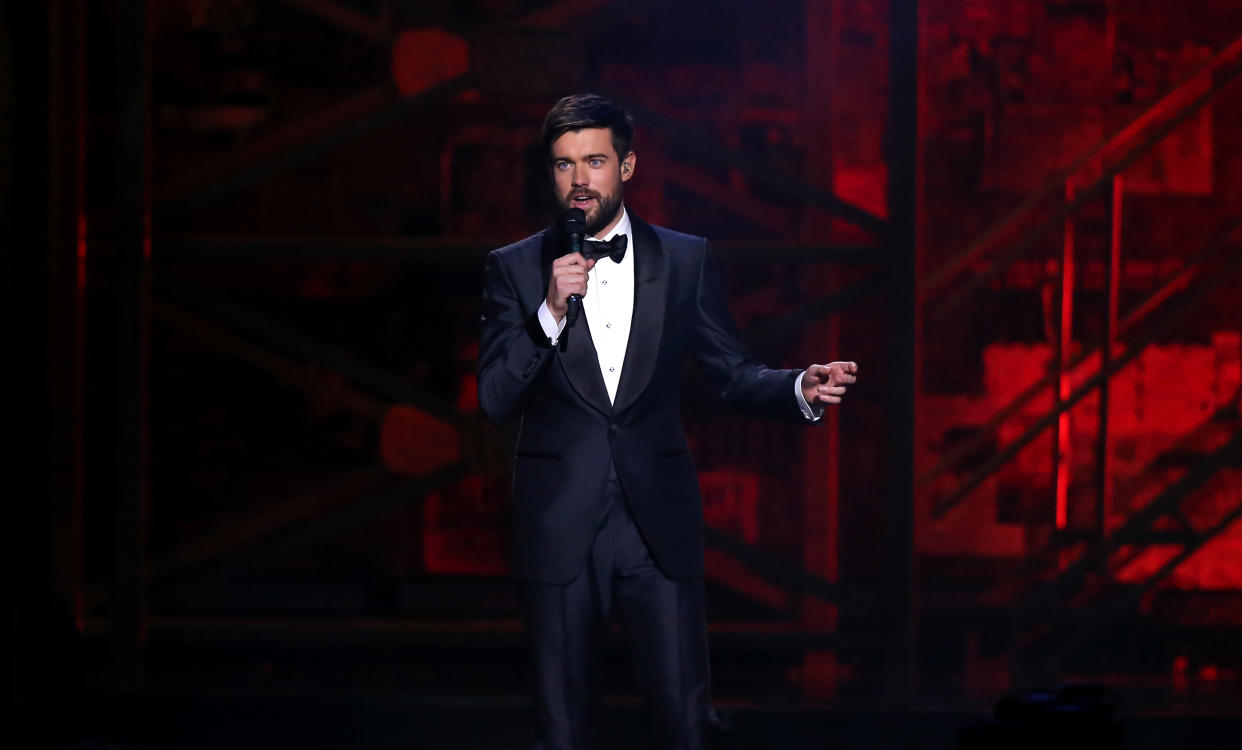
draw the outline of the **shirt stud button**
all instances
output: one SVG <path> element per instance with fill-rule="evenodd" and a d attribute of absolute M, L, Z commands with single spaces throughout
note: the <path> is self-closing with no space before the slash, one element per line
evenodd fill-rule
<path fill-rule="evenodd" d="M 609 372 L 613 372 L 615 371 L 615 367 L 610 367 L 609 370 Z"/>
<path fill-rule="evenodd" d="M 609 322 L 610 323 L 606 323 L 606 328 L 611 328 L 612 326 L 613 325 Z"/>

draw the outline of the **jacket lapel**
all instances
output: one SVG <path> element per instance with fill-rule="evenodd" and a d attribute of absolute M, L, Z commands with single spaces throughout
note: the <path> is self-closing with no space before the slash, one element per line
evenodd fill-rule
<path fill-rule="evenodd" d="M 582 399 L 604 414 L 610 413 L 612 409 L 599 365 L 598 356 L 594 346 L 585 314 L 581 314 L 573 327 L 566 327 L 558 346 L 558 359 L 567 379 Z M 542 239 L 542 289 L 546 292 L 550 278 L 552 262 L 558 257 L 558 233 L 553 226 L 544 231 Z"/>
<path fill-rule="evenodd" d="M 633 404 L 646 387 L 652 376 L 658 356 L 663 331 L 666 299 L 663 265 L 663 249 L 655 230 L 631 214 L 631 228 L 634 235 L 635 295 L 632 321 L 621 378 L 612 412 L 619 413 Z M 591 359 L 595 359 L 593 345 Z M 601 375 L 599 387 L 603 388 Z"/>

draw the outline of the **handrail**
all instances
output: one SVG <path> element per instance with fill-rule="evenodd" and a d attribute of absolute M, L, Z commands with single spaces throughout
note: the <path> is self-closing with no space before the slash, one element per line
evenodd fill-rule
<path fill-rule="evenodd" d="M 1019 205 L 992 225 L 954 257 L 931 272 L 919 286 L 920 302 L 926 302 L 938 293 L 967 265 L 989 250 L 1013 230 L 1014 226 L 1041 204 L 1059 195 L 1065 183 L 1094 161 L 1102 161 L 1110 153 L 1129 143 L 1160 117 L 1170 114 L 1178 122 L 1212 97 L 1194 96 L 1199 86 L 1220 70 L 1242 58 L 1242 37 L 1241 35 L 1211 59 L 1170 90 L 1159 101 L 1074 161 L 1070 166 L 1054 175 Z M 1210 86 L 1212 96 L 1241 72 L 1240 68 L 1232 71 L 1224 83 Z M 1040 236 L 1058 223 L 1063 216 L 1039 226 L 1035 236 Z M 1093 191 L 1084 190 L 1072 205 L 1076 210 Z M 1145 151 L 1149 144 L 1145 141 L 1140 145 Z M 1100 175 L 1100 181 L 1110 176 Z"/>
<path fill-rule="evenodd" d="M 1018 638 L 1009 649 L 1010 657 L 1034 644 L 1035 639 L 1052 628 L 1072 623 L 1077 625 L 1072 633 L 1061 639 L 1042 659 L 1055 662 L 1112 619 L 1137 606 L 1143 595 L 1150 591 L 1209 541 L 1217 537 L 1242 516 L 1242 503 L 1238 503 L 1204 530 L 1189 529 L 1181 549 L 1144 580 L 1122 592 L 1119 598 L 1092 602 L 1080 607 L 1055 606 L 1058 600 L 1064 601 L 1055 582 L 1051 583 L 1022 605 L 1025 610 L 1042 617 L 1038 629 Z M 1242 432 L 1235 432 L 1231 439 L 1207 456 L 1151 503 L 1149 509 L 1164 512 L 1168 506 L 1177 507 L 1208 481 L 1223 467 L 1229 465 L 1242 447 Z M 1123 534 L 1121 529 L 1110 540 L 1109 548 L 1114 548 L 1138 538 L 1161 514 L 1152 511 L 1129 525 Z M 1093 562 L 1090 555 L 1082 555 L 1058 581 L 1068 577 L 1083 581 Z"/>
<path fill-rule="evenodd" d="M 1069 410 L 1104 380 L 1111 377 L 1122 369 L 1140 353 L 1148 343 L 1154 340 L 1193 308 L 1212 291 L 1240 269 L 1242 254 L 1226 259 L 1225 266 L 1220 272 L 1209 277 L 1199 290 L 1200 294 L 1183 299 L 1178 306 L 1158 322 L 1147 334 L 1131 344 L 1125 351 L 1112 360 L 1108 368 L 1099 370 L 1002 450 L 991 457 L 956 489 L 933 506 L 932 517 L 937 519 L 941 518 L 975 489 L 987 478 L 1056 421 L 1062 413 Z M 1227 236 L 1231 236 L 1238 229 L 1235 225 Z"/>
<path fill-rule="evenodd" d="M 1056 554 L 1063 549 L 1057 542 L 1055 537 L 1050 537 L 1042 546 L 1029 553 L 1019 567 L 979 597 L 980 602 L 1004 602 L 1009 607 L 1021 591 L 1032 590 L 1037 580 L 1045 580 L 1048 569 L 1057 566 L 1065 566 L 1065 561 Z M 1191 445 L 1202 445 L 1204 434 L 1224 421 L 1231 421 L 1237 414 L 1242 395 L 1241 389 L 1231 399 L 1153 458 L 1118 490 L 1127 495 L 1137 494 L 1133 491 L 1160 471 L 1157 467 L 1171 456 L 1184 454 Z M 1157 502 L 1162 492 L 1129 517 L 1126 523 L 1111 532 L 1108 537 L 1091 540 L 1080 555 L 1084 557 L 1095 554 L 1094 550 L 1101 545 L 1108 547 L 1110 555 L 1118 546 L 1116 540 L 1126 525 Z M 1066 575 L 1067 568 L 1057 573 L 1058 577 Z M 1116 567 L 1125 567 L 1124 561 Z M 1164 508 L 1162 514 L 1171 512 Z"/>
<path fill-rule="evenodd" d="M 1223 89 L 1237 81 L 1242 73 L 1242 62 L 1239 62 L 1229 75 L 1195 98 L 1188 107 L 1158 128 L 1135 148 L 1102 172 L 1098 179 L 1077 190 L 1074 198 L 1045 219 L 1033 230 L 1027 233 L 1005 253 L 994 260 L 988 268 L 935 304 L 929 312 L 930 317 L 939 318 L 958 306 L 967 298 L 1003 270 L 1052 229 L 1062 227 L 1067 218 L 1077 213 L 1080 208 L 1095 198 L 1100 191 L 1111 183 L 1113 177 L 1121 173 L 1171 132 L 1194 111 L 1205 104 Z"/>
<path fill-rule="evenodd" d="M 954 468 L 967 456 L 976 452 L 990 436 L 995 434 L 1003 423 L 1032 399 L 1049 388 L 1057 376 L 1057 362 L 1049 359 L 1043 374 L 996 412 L 982 425 L 974 436 L 963 441 L 946 453 L 934 466 L 918 476 L 916 484 L 923 486 Z M 1242 227 L 1242 220 L 1231 225 L 1218 241 L 1211 243 L 1176 274 L 1171 277 L 1158 289 L 1137 305 L 1118 324 L 1116 336 L 1123 336 L 1174 295 L 1187 287 L 1202 264 L 1214 259 L 1228 248 L 1229 238 Z M 1075 370 L 1101 349 L 1097 342 L 1075 352 L 1066 369 Z"/>

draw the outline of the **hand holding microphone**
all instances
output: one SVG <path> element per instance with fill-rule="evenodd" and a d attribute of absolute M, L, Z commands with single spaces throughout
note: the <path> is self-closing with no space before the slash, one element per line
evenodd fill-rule
<path fill-rule="evenodd" d="M 566 242 L 567 254 L 553 261 L 546 300 L 549 311 L 558 319 L 568 316 L 567 325 L 572 327 L 581 313 L 581 298 L 587 291 L 587 274 L 595 266 L 595 261 L 584 258 L 581 252 L 583 237 L 585 233 L 585 214 L 581 208 L 570 208 L 562 216 L 559 222 L 559 229 Z"/>

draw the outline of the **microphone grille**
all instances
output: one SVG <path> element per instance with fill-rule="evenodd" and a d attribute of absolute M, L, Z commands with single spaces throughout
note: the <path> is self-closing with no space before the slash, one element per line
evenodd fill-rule
<path fill-rule="evenodd" d="M 559 225 L 562 230 L 567 233 L 585 233 L 585 212 L 580 208 L 574 207 L 566 210 L 560 218 Z"/>

